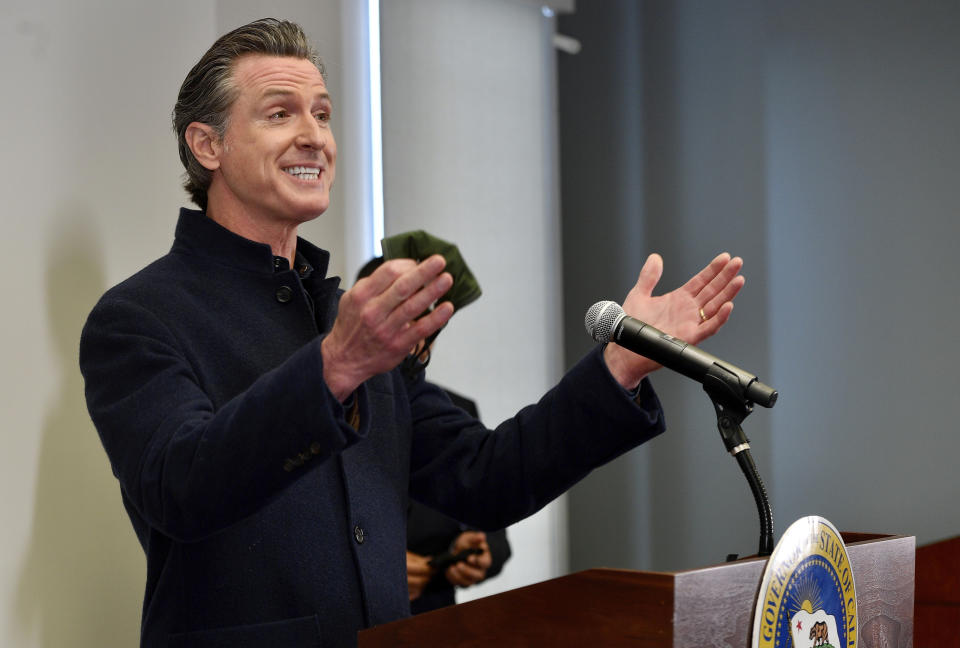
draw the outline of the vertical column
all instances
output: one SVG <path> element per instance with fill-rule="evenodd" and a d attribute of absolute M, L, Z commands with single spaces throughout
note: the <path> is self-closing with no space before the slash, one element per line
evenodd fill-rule
<path fill-rule="evenodd" d="M 558 218 L 555 196 L 553 53 L 549 38 L 554 28 L 538 7 L 512 2 L 451 2 L 444 0 L 394 0 L 382 3 L 383 136 L 387 235 L 420 228 L 457 243 L 484 290 L 483 298 L 457 314 L 440 336 L 428 373 L 429 379 L 474 398 L 489 427 L 537 399 L 561 376 Z M 514 557 L 491 587 L 513 587 L 556 576 L 564 563 L 556 540 L 560 506 L 554 505 L 509 531 Z"/>

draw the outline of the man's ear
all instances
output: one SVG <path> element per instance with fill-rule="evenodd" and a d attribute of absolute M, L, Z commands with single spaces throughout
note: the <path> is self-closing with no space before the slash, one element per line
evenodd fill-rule
<path fill-rule="evenodd" d="M 194 156 L 200 164 L 211 171 L 220 167 L 220 156 L 223 149 L 222 140 L 211 125 L 199 122 L 190 122 L 185 132 L 185 140 Z"/>

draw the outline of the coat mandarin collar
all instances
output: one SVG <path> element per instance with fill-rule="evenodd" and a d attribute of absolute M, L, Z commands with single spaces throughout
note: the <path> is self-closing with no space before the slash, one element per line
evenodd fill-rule
<path fill-rule="evenodd" d="M 274 272 L 273 260 L 274 256 L 269 245 L 247 239 L 225 228 L 206 216 L 205 212 L 181 207 L 172 252 L 184 251 L 201 256 L 212 258 L 219 262 L 245 270 L 270 274 Z M 299 236 L 297 242 L 297 251 L 307 259 L 319 277 L 326 277 L 329 261 L 329 252 L 315 246 Z"/>

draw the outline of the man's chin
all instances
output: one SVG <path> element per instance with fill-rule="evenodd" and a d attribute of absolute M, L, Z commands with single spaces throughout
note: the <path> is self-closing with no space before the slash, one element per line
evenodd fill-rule
<path fill-rule="evenodd" d="M 314 220 L 323 214 L 329 208 L 329 200 L 311 201 L 305 204 L 300 204 L 292 207 L 290 211 L 291 217 L 299 222 L 308 222 Z"/>

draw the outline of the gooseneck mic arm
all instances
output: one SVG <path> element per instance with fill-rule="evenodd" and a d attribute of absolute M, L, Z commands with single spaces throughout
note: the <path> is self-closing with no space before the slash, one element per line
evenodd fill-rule
<path fill-rule="evenodd" d="M 770 556 L 774 547 L 773 520 L 772 512 L 764 485 L 751 454 L 749 442 L 740 424 L 753 410 L 751 405 L 742 401 L 741 397 L 732 390 L 722 375 L 718 376 L 709 375 L 703 382 L 703 388 L 713 403 L 717 418 L 717 426 L 726 449 L 736 460 L 748 482 L 757 507 L 760 525 L 758 556 Z"/>

